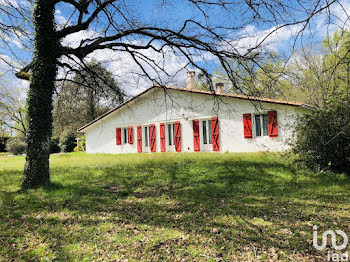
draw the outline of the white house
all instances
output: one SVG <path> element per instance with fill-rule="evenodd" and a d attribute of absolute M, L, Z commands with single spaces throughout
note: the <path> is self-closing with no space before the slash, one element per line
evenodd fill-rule
<path fill-rule="evenodd" d="M 193 77 L 190 72 L 187 88 L 153 86 L 121 105 L 82 127 L 77 131 L 86 133 L 86 153 L 115 153 L 174 152 L 246 152 L 269 151 L 282 151 L 289 148 L 288 142 L 292 139 L 297 117 L 306 113 L 312 108 L 303 103 L 223 93 L 220 85 L 217 85 L 216 95 L 211 92 L 193 89 L 194 84 Z"/>

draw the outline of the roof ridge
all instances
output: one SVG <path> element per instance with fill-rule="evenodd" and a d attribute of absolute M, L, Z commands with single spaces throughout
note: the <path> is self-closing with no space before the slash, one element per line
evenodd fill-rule
<path fill-rule="evenodd" d="M 313 107 L 312 106 L 305 103 L 296 101 L 280 99 L 276 99 L 263 97 L 253 96 L 241 94 L 225 93 L 216 93 L 211 91 L 198 89 L 188 89 L 183 87 L 171 86 L 167 86 L 164 88 L 185 91 L 197 93 L 202 93 L 220 96 L 224 96 L 236 98 L 240 98 L 252 100 L 268 102 L 273 102 L 286 104 L 299 105 L 304 105 L 309 107 Z M 162 86 L 158 85 L 154 85 L 154 87 L 158 87 L 163 88 Z"/>

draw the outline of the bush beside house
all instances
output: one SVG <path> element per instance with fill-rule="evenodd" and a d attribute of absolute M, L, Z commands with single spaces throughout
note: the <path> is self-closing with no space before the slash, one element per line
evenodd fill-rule
<path fill-rule="evenodd" d="M 10 137 L 0 137 L 0 152 L 6 152 L 6 143 L 9 138 Z"/>
<path fill-rule="evenodd" d="M 61 152 L 73 152 L 73 151 L 76 146 L 76 137 L 74 133 L 69 133 L 63 136 L 59 139 L 59 146 L 61 150 Z"/>
<path fill-rule="evenodd" d="M 331 170 L 337 172 L 344 172 L 350 174 L 350 101 L 344 100 L 337 100 L 328 104 L 324 108 L 316 109 L 312 114 L 304 116 L 300 122 L 297 131 L 297 141 L 294 149 L 295 151 L 307 166 L 315 170 Z"/>
<path fill-rule="evenodd" d="M 7 151 L 15 155 L 17 155 L 24 154 L 26 150 L 26 143 L 24 138 L 14 137 L 10 138 L 9 138 L 6 143 L 6 151 Z"/>

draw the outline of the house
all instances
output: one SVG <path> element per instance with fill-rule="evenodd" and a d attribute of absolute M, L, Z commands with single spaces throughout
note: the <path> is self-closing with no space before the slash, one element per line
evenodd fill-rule
<path fill-rule="evenodd" d="M 309 112 L 311 107 L 303 103 L 271 99 L 224 93 L 219 83 L 216 88 L 216 93 L 195 89 L 194 72 L 189 72 L 187 82 L 187 88 L 153 86 L 133 98 L 82 127 L 77 131 L 86 133 L 86 153 L 114 153 L 179 152 L 247 152 L 270 151 L 282 151 L 288 149 L 290 140 L 292 139 L 298 117 Z"/>

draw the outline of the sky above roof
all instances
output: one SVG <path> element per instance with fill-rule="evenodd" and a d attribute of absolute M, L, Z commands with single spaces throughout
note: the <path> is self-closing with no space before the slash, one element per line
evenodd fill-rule
<path fill-rule="evenodd" d="M 303 45 L 318 44 L 326 37 L 339 28 L 348 28 L 347 12 L 350 8 L 350 0 L 337 1 L 330 9 L 331 17 L 331 24 L 326 10 L 314 17 L 302 33 L 302 35 L 298 35 L 302 28 L 302 24 L 292 25 L 285 27 L 270 35 L 273 30 L 280 25 L 273 22 L 256 22 L 249 23 L 250 17 L 244 11 L 243 1 L 236 1 L 234 5 L 230 5 L 223 15 L 221 8 L 209 6 L 201 10 L 195 8 L 193 4 L 186 0 L 161 1 L 141 0 L 120 1 L 120 7 L 128 9 L 135 22 L 141 21 L 145 24 L 175 28 L 180 28 L 185 20 L 193 18 L 203 24 L 218 25 L 231 28 L 236 27 L 235 32 L 217 28 L 217 32 L 226 34 L 227 38 L 232 38 L 232 43 L 236 49 L 243 52 L 269 35 L 262 48 L 266 50 L 278 53 L 282 56 L 289 56 L 292 52 L 294 47 L 299 48 Z M 108 50 L 101 50 L 93 53 L 88 59 L 103 62 L 113 74 L 124 89 L 131 96 L 136 94 L 153 84 L 148 79 L 139 77 L 140 71 L 127 53 L 115 52 Z M 186 70 L 191 69 L 191 65 L 181 71 L 187 62 L 180 56 L 169 51 L 165 56 L 155 53 L 151 50 L 143 50 L 145 54 L 152 57 L 159 63 L 164 63 L 170 76 L 161 76 L 162 80 L 167 84 L 183 86 L 185 81 Z M 76 15 L 68 4 L 58 4 L 55 16 L 58 27 L 70 23 L 76 19 Z M 100 24 L 87 30 L 69 36 L 63 40 L 64 45 L 77 46 L 81 40 L 94 36 L 99 33 L 102 20 Z M 11 68 L 2 61 L 0 62 L 1 81 L 7 85 L 26 87 L 27 83 L 16 79 Z M 32 58 L 31 48 L 28 49 L 21 45 L 20 39 L 8 39 L 8 44 L 21 60 L 12 63 L 27 62 Z M 294 7 L 294 12 L 284 17 L 285 22 L 292 22 L 301 17 L 303 11 L 296 1 L 292 0 L 284 2 L 290 7 Z M 216 58 L 209 54 L 200 56 L 197 62 L 212 72 L 217 66 Z M 8 49 L 2 47 L 0 55 L 10 61 L 14 61 L 14 56 Z M 269 12 L 261 12 L 267 21 L 271 18 Z M 12 0 L 20 4 L 25 4 L 26 0 Z M 0 14 L 0 21 L 7 19 Z M 302 2 L 307 6 L 309 1 Z M 140 41 L 139 38 L 133 41 Z M 5 0 L 0 0 L 1 4 Z"/>

